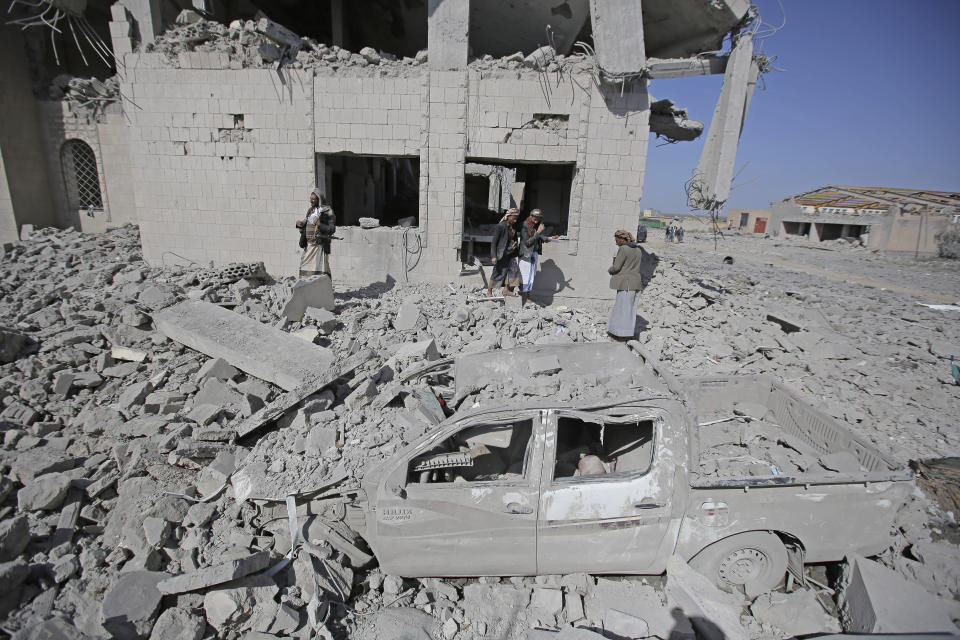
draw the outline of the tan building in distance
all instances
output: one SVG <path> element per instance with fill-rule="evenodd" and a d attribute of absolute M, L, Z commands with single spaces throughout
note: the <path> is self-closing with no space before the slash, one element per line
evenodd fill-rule
<path fill-rule="evenodd" d="M 771 235 L 802 236 L 815 241 L 824 241 L 844 238 L 862 240 L 868 248 L 889 252 L 936 253 L 938 249 L 937 233 L 960 227 L 960 193 L 954 192 L 892 188 L 830 185 L 772 203 L 772 215 L 768 227 Z"/>
<path fill-rule="evenodd" d="M 762 234 L 770 232 L 768 223 L 773 211 L 769 209 L 729 209 L 727 213 L 727 223 L 726 228 L 729 230 L 737 229 L 743 233 L 752 234 Z"/>

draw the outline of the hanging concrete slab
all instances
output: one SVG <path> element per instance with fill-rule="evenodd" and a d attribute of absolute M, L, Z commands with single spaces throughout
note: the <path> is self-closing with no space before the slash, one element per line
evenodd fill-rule
<path fill-rule="evenodd" d="M 210 303 L 190 300 L 170 307 L 154 315 L 154 324 L 163 335 L 211 357 L 220 358 L 251 375 L 274 383 L 288 391 L 295 389 L 304 379 L 315 378 L 331 366 L 334 355 L 327 349 L 310 344 L 297 337 Z"/>

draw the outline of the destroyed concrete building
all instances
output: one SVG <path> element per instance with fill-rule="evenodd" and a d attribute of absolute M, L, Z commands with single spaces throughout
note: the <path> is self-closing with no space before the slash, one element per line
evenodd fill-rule
<path fill-rule="evenodd" d="M 816 242 L 843 239 L 862 242 L 867 248 L 896 253 L 935 254 L 939 249 L 938 233 L 960 230 L 960 193 L 913 189 L 829 185 L 772 203 L 766 232 L 779 237 L 802 236 Z"/>
<path fill-rule="evenodd" d="M 73 6 L 64 21 L 82 32 L 77 42 L 56 34 L 58 67 L 50 50 L 51 31 L 20 2 L 11 10 L 22 24 L 4 27 L 0 140 L 3 162 L 0 207 L 0 240 L 13 241 L 24 224 L 98 230 L 128 222 L 140 224 L 145 257 L 151 264 L 189 260 L 200 262 L 262 261 L 271 274 L 293 274 L 298 264 L 294 223 L 314 185 L 325 191 L 339 219 L 333 264 L 338 277 L 360 284 L 384 280 L 441 281 L 452 279 L 474 253 L 486 257 L 491 226 L 506 206 L 544 209 L 547 225 L 565 240 L 552 247 L 536 285 L 578 296 L 607 275 L 594 266 L 609 257 L 613 231 L 636 227 L 650 131 L 674 139 L 693 139 L 704 127 L 669 100 L 669 82 L 659 83 L 657 101 L 650 97 L 649 81 L 707 74 L 726 74 L 697 175 L 698 192 L 706 209 L 726 199 L 739 135 L 758 71 L 750 24 L 755 15 L 746 0 L 693 1 L 568 0 L 554 6 L 533 2 L 494 5 L 466 0 L 429 0 L 390 6 L 377 2 L 264 5 L 268 18 L 249 1 L 227 6 L 202 2 L 186 13 L 165 0 L 122 0 L 113 4 L 90 0 L 83 12 Z M 99 33 L 111 50 L 99 62 L 87 43 Z"/>

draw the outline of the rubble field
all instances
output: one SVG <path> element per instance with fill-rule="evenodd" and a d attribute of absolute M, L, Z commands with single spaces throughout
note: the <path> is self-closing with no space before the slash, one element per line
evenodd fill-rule
<path fill-rule="evenodd" d="M 339 514 L 367 472 L 441 421 L 436 402 L 402 387 L 404 376 L 440 358 L 523 345 L 607 340 L 605 323 L 611 300 L 552 296 L 520 308 L 517 300 L 483 301 L 479 274 L 450 285 L 380 283 L 360 288 L 337 286 L 334 310 L 308 306 L 301 320 L 288 320 L 294 279 L 264 272 L 261 264 L 148 266 L 142 259 L 137 228 L 127 226 L 93 236 L 69 230 L 26 230 L 21 243 L 4 246 L 0 268 L 0 630 L 16 638 L 216 638 L 509 639 L 684 638 L 771 639 L 806 633 L 857 629 L 863 618 L 849 589 L 890 590 L 932 604 L 947 626 L 960 617 L 960 538 L 950 472 L 928 477 L 899 515 L 887 551 L 877 559 L 808 567 L 806 584 L 744 600 L 744 595 L 722 593 L 674 556 L 666 577 L 568 576 L 412 580 L 381 573 L 346 526 L 329 526 L 287 496 L 311 499 L 329 514 Z M 918 305 L 960 295 L 960 263 L 939 259 L 892 258 L 845 245 L 727 236 L 714 252 L 712 236 L 686 233 L 686 243 L 667 246 L 655 231 L 646 247 L 660 258 L 657 270 L 642 296 L 639 342 L 679 375 L 755 373 L 773 376 L 898 460 L 924 469 L 958 453 L 960 393 L 950 367 L 960 356 L 959 312 Z M 169 339 L 153 322 L 158 313 L 184 300 L 205 301 L 329 351 L 341 375 L 326 385 L 290 391 Z M 851 461 L 818 458 L 768 434 L 776 427 L 743 406 L 733 414 L 699 415 L 704 475 L 837 470 Z M 526 384 L 494 384 L 471 391 L 477 401 L 556 394 L 599 399 L 615 392 L 616 381 L 601 373 L 566 382 L 546 376 Z M 689 593 L 697 593 L 706 623 L 692 613 Z"/>

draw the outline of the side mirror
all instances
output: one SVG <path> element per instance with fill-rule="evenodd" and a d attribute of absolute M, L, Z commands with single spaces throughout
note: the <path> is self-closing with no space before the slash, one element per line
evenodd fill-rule
<path fill-rule="evenodd" d="M 407 493 L 405 489 L 402 485 L 397 484 L 397 485 L 392 486 L 390 490 L 392 494 L 399 498 L 404 499 L 407 497 Z"/>

